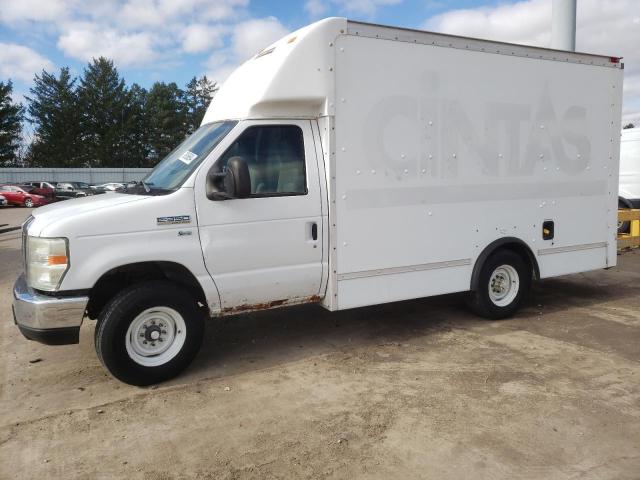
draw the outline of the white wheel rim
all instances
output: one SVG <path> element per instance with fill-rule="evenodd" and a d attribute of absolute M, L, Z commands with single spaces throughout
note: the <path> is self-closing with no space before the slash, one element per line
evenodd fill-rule
<path fill-rule="evenodd" d="M 518 294 L 519 288 L 519 276 L 515 268 L 510 265 L 505 264 L 496 268 L 491 275 L 489 280 L 488 291 L 490 299 L 496 306 L 503 307 L 511 304 Z"/>
<path fill-rule="evenodd" d="M 153 367 L 165 364 L 175 357 L 183 347 L 186 337 L 186 325 L 182 316 L 174 309 L 162 306 L 147 309 L 140 313 L 130 324 L 126 334 L 125 344 L 128 355 L 135 362 L 146 367 Z"/>

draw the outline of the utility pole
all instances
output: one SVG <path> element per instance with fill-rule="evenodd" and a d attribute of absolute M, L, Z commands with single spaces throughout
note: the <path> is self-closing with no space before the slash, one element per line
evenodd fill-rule
<path fill-rule="evenodd" d="M 576 25 L 576 6 L 577 0 L 553 0 L 552 7 L 552 25 L 551 48 L 560 50 L 575 51 Z"/>

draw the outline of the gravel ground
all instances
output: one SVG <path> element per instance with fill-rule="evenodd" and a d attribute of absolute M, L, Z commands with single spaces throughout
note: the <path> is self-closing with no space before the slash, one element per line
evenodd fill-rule
<path fill-rule="evenodd" d="M 516 318 L 498 322 L 481 321 L 461 307 L 463 296 L 452 295 L 334 313 L 315 307 L 299 307 L 210 322 L 201 355 L 184 375 L 160 386 L 142 389 L 121 384 L 104 373 L 92 347 L 93 321 L 82 326 L 80 345 L 49 347 L 24 340 L 11 320 L 11 286 L 20 269 L 19 233 L 0 234 L 0 478 L 161 479 L 309 478 L 558 479 L 640 479 L 640 252 L 624 253 L 615 269 L 543 281 L 536 285 L 527 305 Z M 0 209 L 0 223 L 19 223 L 29 211 L 22 209 Z"/>

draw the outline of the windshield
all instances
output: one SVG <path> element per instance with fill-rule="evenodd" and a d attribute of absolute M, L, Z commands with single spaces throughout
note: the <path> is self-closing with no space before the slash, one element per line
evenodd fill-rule
<path fill-rule="evenodd" d="M 203 125 L 184 141 L 157 165 L 143 181 L 147 188 L 154 190 L 174 190 L 179 187 L 234 126 L 238 123 L 234 121 L 225 121 Z"/>

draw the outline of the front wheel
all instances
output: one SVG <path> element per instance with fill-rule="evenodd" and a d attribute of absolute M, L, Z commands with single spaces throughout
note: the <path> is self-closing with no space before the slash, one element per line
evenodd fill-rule
<path fill-rule="evenodd" d="M 204 328 L 204 315 L 194 298 L 181 287 L 166 281 L 155 281 L 135 285 L 117 294 L 105 307 L 99 316 L 95 334 L 95 345 L 98 356 L 103 364 L 113 376 L 128 384 L 142 386 L 157 383 L 174 377 L 183 371 L 195 357 L 202 343 Z"/>
<path fill-rule="evenodd" d="M 24 206 L 28 208 L 32 208 L 33 206 L 33 200 L 30 198 L 26 198 L 24 201 Z"/>
<path fill-rule="evenodd" d="M 482 266 L 480 273 L 476 290 L 471 292 L 470 305 L 473 311 L 483 317 L 491 319 L 500 319 L 512 316 L 519 307 L 526 295 L 531 285 L 532 271 L 529 263 L 516 253 L 509 250 L 502 250 L 491 255 Z"/>

